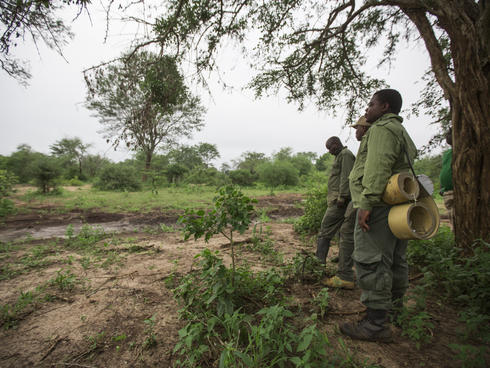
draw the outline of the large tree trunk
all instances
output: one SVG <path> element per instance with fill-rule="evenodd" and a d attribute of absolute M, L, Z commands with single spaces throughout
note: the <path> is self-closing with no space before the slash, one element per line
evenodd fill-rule
<path fill-rule="evenodd" d="M 453 58 L 455 74 L 455 90 L 451 97 L 452 103 L 453 149 L 453 181 L 455 205 L 455 233 L 457 244 L 465 249 L 466 253 L 471 253 L 471 246 L 475 240 L 480 239 L 490 242 L 490 133 L 489 129 L 490 115 L 490 63 L 488 57 L 488 45 L 484 45 L 485 39 L 484 30 L 472 21 L 468 14 L 462 13 L 452 19 L 450 26 L 454 31 L 450 33 L 451 41 L 451 51 Z"/>
<path fill-rule="evenodd" d="M 456 242 L 468 254 L 472 254 L 472 245 L 478 238 L 489 242 L 490 182 L 490 134 L 489 130 L 490 112 L 490 93 L 489 89 L 490 73 L 490 64 L 488 48 L 488 10 L 483 3 L 477 6 L 473 1 L 449 0 L 432 2 L 431 14 L 437 17 L 439 25 L 446 31 L 450 41 L 451 54 L 454 66 L 454 78 L 452 78 L 444 55 L 431 23 L 427 17 L 427 10 L 422 2 L 415 6 L 409 6 L 409 2 L 403 1 L 402 10 L 415 24 L 424 42 L 429 53 L 434 74 L 452 108 L 453 144 L 453 176 L 455 219 L 454 223 Z"/>
<path fill-rule="evenodd" d="M 452 121 L 453 127 L 453 179 L 455 216 L 454 223 L 455 235 L 457 244 L 465 249 L 467 253 L 471 253 L 471 246 L 475 240 L 480 239 L 490 242 L 490 189 L 490 143 L 488 127 L 490 116 L 478 99 L 479 92 L 472 90 L 467 85 L 468 90 L 460 94 L 459 101 L 453 103 Z M 487 102 L 489 97 L 487 92 Z"/>

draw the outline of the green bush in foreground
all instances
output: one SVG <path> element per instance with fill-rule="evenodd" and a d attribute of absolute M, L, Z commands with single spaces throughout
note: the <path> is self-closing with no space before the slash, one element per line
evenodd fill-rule
<path fill-rule="evenodd" d="M 416 240 L 409 242 L 407 253 L 409 264 L 424 273 L 424 277 L 418 290 L 430 291 L 431 293 L 460 308 L 460 320 L 466 323 L 465 330 L 462 335 L 463 340 L 472 339 L 486 343 L 490 343 L 490 306 L 488 302 L 490 298 L 490 244 L 480 241 L 476 241 L 473 247 L 474 254 L 469 257 L 462 257 L 460 248 L 455 245 L 452 231 L 448 227 L 442 226 L 435 237 L 429 240 Z"/>
<path fill-rule="evenodd" d="M 232 270 L 225 267 L 217 254 L 206 249 L 198 256 L 200 268 L 184 277 L 174 291 L 174 295 L 183 307 L 180 312 L 181 318 L 189 321 L 186 326 L 179 331 L 179 341 L 174 348 L 177 358 L 175 367 L 194 367 L 205 366 L 232 367 L 350 367 L 359 366 L 353 363 L 349 365 L 340 353 L 333 353 L 327 336 L 321 332 L 316 323 L 316 313 L 309 318 L 293 320 L 295 314 L 284 305 L 284 291 L 282 287 L 285 279 L 274 269 L 265 272 L 253 273 L 247 268 L 239 268 L 235 271 L 236 283 L 232 284 Z"/>
<path fill-rule="evenodd" d="M 477 240 L 473 248 L 474 252 L 473 256 L 465 257 L 461 256 L 461 249 L 455 245 L 452 231 L 444 225 L 435 237 L 429 240 L 410 241 L 408 246 L 407 255 L 409 263 L 424 273 L 425 283 L 450 301 L 458 305 L 474 307 L 484 314 L 490 313 L 490 277 L 490 244 Z"/>

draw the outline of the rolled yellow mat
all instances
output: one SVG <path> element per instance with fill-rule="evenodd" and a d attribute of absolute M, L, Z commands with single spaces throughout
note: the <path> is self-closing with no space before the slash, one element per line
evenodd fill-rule
<path fill-rule="evenodd" d="M 416 178 L 414 178 L 409 172 L 404 172 L 393 175 L 389 180 L 384 191 L 382 199 L 386 203 L 393 205 L 404 203 L 409 201 L 413 201 L 418 198 L 420 190 L 419 185 Z"/>
<path fill-rule="evenodd" d="M 431 195 L 426 189 L 423 184 L 424 183 L 419 182 L 420 186 L 420 194 L 418 202 L 426 206 L 431 214 L 434 216 L 435 224 L 433 231 L 425 239 L 432 238 L 437 232 L 439 228 L 440 224 L 440 216 L 438 208 L 434 200 Z"/>
<path fill-rule="evenodd" d="M 439 221 L 436 221 L 436 217 L 432 210 L 425 204 L 420 202 L 396 205 L 392 207 L 388 216 L 388 223 L 391 230 L 396 237 L 403 240 L 414 239 L 427 239 L 433 236 L 438 229 Z"/>

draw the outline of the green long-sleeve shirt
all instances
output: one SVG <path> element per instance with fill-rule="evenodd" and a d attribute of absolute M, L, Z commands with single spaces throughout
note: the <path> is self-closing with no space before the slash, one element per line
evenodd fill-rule
<path fill-rule="evenodd" d="M 351 151 L 346 147 L 344 147 L 339 154 L 335 157 L 328 181 L 328 190 L 327 201 L 330 203 L 335 200 L 341 199 L 348 200 L 350 199 L 349 181 L 349 175 L 354 165 L 355 157 Z"/>
<path fill-rule="evenodd" d="M 384 115 L 373 124 L 363 138 L 360 145 L 359 151 L 349 178 L 351 194 L 354 207 L 369 210 L 376 206 L 383 205 L 382 196 L 389 178 L 396 173 L 411 171 L 403 147 L 404 145 L 412 162 L 415 157 L 417 152 L 415 145 L 402 124 L 403 119 L 399 116 L 395 114 L 390 113 Z"/>
<path fill-rule="evenodd" d="M 440 186 L 443 193 L 447 191 L 453 190 L 452 177 L 452 169 L 451 165 L 452 157 L 452 148 L 444 152 L 442 158 L 442 168 L 440 174 Z"/>

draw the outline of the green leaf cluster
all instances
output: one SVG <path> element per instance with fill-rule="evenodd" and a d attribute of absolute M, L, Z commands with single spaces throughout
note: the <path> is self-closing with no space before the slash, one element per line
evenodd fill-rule
<path fill-rule="evenodd" d="M 191 235 L 196 240 L 204 236 L 205 241 L 208 242 L 211 237 L 217 234 L 221 234 L 229 240 L 232 252 L 233 269 L 235 269 L 234 246 L 233 233 L 236 232 L 243 234 L 248 228 L 251 222 L 254 211 L 253 203 L 258 202 L 244 195 L 238 187 L 234 185 L 226 185 L 217 190 L 218 195 L 213 199 L 214 207 L 207 213 L 203 210 L 186 209 L 184 214 L 179 219 L 179 223 L 183 224 L 184 239 L 187 240 Z"/>
<path fill-rule="evenodd" d="M 15 210 L 13 202 L 7 198 L 12 192 L 13 186 L 17 181 L 17 178 L 13 174 L 6 170 L 0 169 L 0 217 L 6 216 L 6 215 L 11 213 Z"/>
<path fill-rule="evenodd" d="M 462 336 L 466 339 L 473 338 L 487 342 L 490 341 L 490 329 L 488 325 L 490 310 L 488 300 L 490 300 L 490 244 L 483 241 L 476 241 L 472 248 L 474 252 L 472 256 L 462 256 L 460 248 L 456 247 L 453 234 L 450 228 L 444 226 L 439 229 L 439 233 L 430 240 L 416 240 L 409 242 L 407 253 L 408 260 L 410 265 L 424 273 L 423 288 L 446 301 L 464 309 L 460 313 L 460 319 L 467 324 Z"/>
<path fill-rule="evenodd" d="M 214 361 L 220 367 L 334 367 L 333 358 L 327 360 L 328 339 L 317 327 L 314 316 L 306 321 L 303 327 L 296 326 L 292 321 L 295 314 L 283 305 L 284 293 L 282 287 L 284 280 L 278 272 L 272 269 L 254 274 L 247 268 L 239 268 L 236 272 L 236 283 L 232 284 L 232 271 L 224 266 L 217 254 L 206 249 L 199 256 L 199 269 L 183 278 L 180 284 L 174 291 L 175 297 L 182 303 L 181 318 L 189 321 L 186 326 L 179 331 L 179 340 L 174 349 L 178 357 L 175 367 L 196 367 Z"/>
<path fill-rule="evenodd" d="M 327 184 L 314 186 L 308 190 L 304 204 L 304 215 L 299 218 L 294 224 L 294 230 L 300 234 L 313 234 L 318 232 L 320 228 L 323 217 L 328 206 L 327 203 Z"/>

